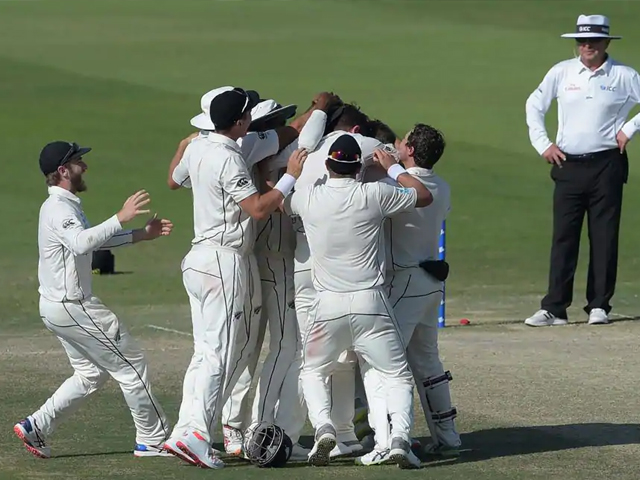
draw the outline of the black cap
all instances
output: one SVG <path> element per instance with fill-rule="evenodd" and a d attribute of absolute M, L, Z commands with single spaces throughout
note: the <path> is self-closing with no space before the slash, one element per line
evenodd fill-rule
<path fill-rule="evenodd" d="M 81 147 L 77 144 L 63 141 L 56 141 L 48 144 L 41 150 L 39 161 L 40 169 L 45 176 L 56 171 L 58 167 L 63 165 L 72 160 L 80 158 L 92 149 L 88 147 Z"/>
<path fill-rule="evenodd" d="M 360 163 L 362 152 L 360 146 L 357 141 L 352 135 L 344 134 L 334 141 L 329 150 L 328 155 L 328 159 L 341 163 Z"/>
<path fill-rule="evenodd" d="M 233 126 L 233 124 L 241 118 L 246 112 L 251 110 L 259 101 L 259 96 L 257 92 L 252 90 L 246 91 L 237 87 L 232 90 L 224 92 L 218 95 L 211 101 L 210 108 L 210 118 L 217 130 L 225 130 Z"/>

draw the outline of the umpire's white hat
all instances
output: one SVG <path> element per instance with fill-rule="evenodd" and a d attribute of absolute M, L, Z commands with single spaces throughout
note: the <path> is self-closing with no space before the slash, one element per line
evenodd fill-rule
<path fill-rule="evenodd" d="M 609 34 L 610 30 L 609 20 L 606 16 L 600 15 L 582 15 L 582 13 L 577 20 L 575 32 L 562 34 L 561 37 L 566 38 L 573 38 L 577 39 L 584 38 L 596 38 L 621 39 L 621 36 L 613 36 Z"/>

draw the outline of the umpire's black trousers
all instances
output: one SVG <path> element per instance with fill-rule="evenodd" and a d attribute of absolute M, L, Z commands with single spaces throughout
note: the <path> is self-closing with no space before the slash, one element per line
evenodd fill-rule
<path fill-rule="evenodd" d="M 626 153 L 620 153 L 618 148 L 595 153 L 576 156 L 567 154 L 561 168 L 554 164 L 551 171 L 551 177 L 555 183 L 553 203 L 553 233 L 548 292 L 541 302 L 541 308 L 561 318 L 567 318 L 567 309 L 572 302 L 574 277 L 577 265 L 583 220 L 586 212 L 590 249 L 585 312 L 598 307 L 609 313 L 611 309 L 610 301 L 614 293 L 617 273 L 619 227 L 620 223 L 623 189 L 628 177 L 628 161 Z"/>

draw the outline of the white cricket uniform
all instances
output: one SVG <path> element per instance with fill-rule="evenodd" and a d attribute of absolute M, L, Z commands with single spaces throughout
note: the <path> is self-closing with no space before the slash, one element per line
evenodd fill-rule
<path fill-rule="evenodd" d="M 352 442 L 357 440 L 354 430 L 353 419 L 355 412 L 354 402 L 355 392 L 355 368 L 357 359 L 353 352 L 345 351 L 340 354 L 340 361 L 328 381 L 330 388 L 332 400 L 332 410 L 331 414 L 337 431 L 339 442 Z M 330 147 L 339 136 L 346 134 L 352 135 L 358 142 L 361 148 L 363 165 L 361 176 L 372 161 L 372 157 L 374 150 L 385 147 L 378 140 L 355 133 L 349 133 L 345 131 L 336 131 L 324 136 L 313 152 L 309 154 L 300 177 L 296 183 L 295 190 L 301 190 L 308 186 L 324 184 L 329 177 L 325 164 Z M 316 291 L 313 285 L 311 273 L 311 259 L 304 226 L 300 219 L 294 217 L 294 228 L 296 232 L 296 246 L 294 263 L 295 299 L 296 313 L 301 333 L 306 329 L 308 313 L 316 297 Z"/>
<path fill-rule="evenodd" d="M 224 423 L 235 428 L 244 429 L 251 423 L 263 421 L 275 423 L 285 430 L 293 443 L 297 442 L 306 420 L 306 408 L 299 379 L 302 358 L 300 334 L 295 314 L 294 299 L 293 258 L 295 246 L 295 237 L 291 217 L 276 211 L 265 220 L 257 222 L 257 234 L 255 250 L 260 273 L 263 306 L 258 346 L 262 344 L 267 323 L 269 328 L 269 352 L 264 361 L 254 400 L 250 423 L 245 413 L 248 395 L 257 364 L 257 355 L 236 384 L 223 412 L 224 419 L 228 404 L 242 405 L 242 410 L 235 417 L 229 416 Z M 264 160 L 268 179 L 275 183 L 286 169 L 289 157 L 298 148 L 313 150 L 322 138 L 326 122 L 326 113 L 318 110 L 313 112 L 300 133 L 298 138 L 276 155 Z M 254 167 L 254 174 L 258 176 L 258 171 Z"/>
<path fill-rule="evenodd" d="M 49 188 L 49 196 L 40 209 L 38 233 L 39 265 L 38 270 L 40 300 L 39 304 L 40 314 L 45 326 L 57 336 L 66 352 L 74 372 L 32 417 L 45 436 L 52 434 L 56 427 L 83 404 L 91 394 L 101 387 L 110 375 L 118 382 L 132 415 L 136 429 L 136 442 L 152 446 L 162 445 L 169 432 L 169 424 L 161 407 L 151 391 L 146 361 L 142 351 L 121 322 L 92 292 L 92 251 L 132 244 L 132 231 L 124 231 L 115 215 L 97 226 L 90 227 L 77 196 L 65 189 L 54 186 Z"/>
<path fill-rule="evenodd" d="M 438 344 L 438 320 L 439 306 L 443 295 L 442 284 L 418 266 L 422 261 L 438 259 L 440 229 L 450 210 L 450 186 L 431 170 L 412 166 L 406 171 L 428 188 L 433 197 L 433 202 L 428 206 L 402 213 L 385 221 L 385 236 L 387 251 L 387 274 L 385 286 L 407 349 L 407 358 L 415 379 L 425 416 L 429 416 L 428 423 L 433 440 L 453 447 L 461 445 L 460 438 L 455 429 L 448 380 L 439 357 Z M 387 421 L 387 412 L 384 408 L 384 398 L 371 398 L 370 412 L 371 424 L 376 432 L 376 441 L 380 447 L 386 446 L 385 432 Z M 367 392 L 378 392 L 376 372 L 366 372 Z M 396 182 L 388 178 L 382 181 L 397 186 Z"/>
<path fill-rule="evenodd" d="M 303 342 L 304 359 L 301 378 L 311 421 L 315 429 L 327 424 L 333 425 L 329 387 L 326 381 L 334 370 L 341 352 L 352 349 L 383 376 L 393 428 L 393 436 L 409 440 L 411 402 L 413 387 L 402 340 L 397 328 L 393 312 L 383 288 L 385 269 L 383 222 L 386 218 L 414 208 L 418 196 L 414 189 L 397 188 L 381 183 L 362 184 L 351 178 L 331 178 L 323 185 L 311 186 L 296 190 L 288 203 L 291 213 L 302 217 L 310 249 L 312 281 L 317 294 L 310 312 Z"/>
<path fill-rule="evenodd" d="M 194 216 L 194 236 L 191 249 L 182 262 L 183 282 L 190 301 L 193 325 L 194 353 L 185 376 L 179 420 L 171 435 L 177 436 L 191 429 L 198 431 L 207 441 L 211 442 L 210 432 L 234 384 L 249 362 L 251 353 L 256 348 L 250 344 L 257 336 L 252 330 L 252 316 L 259 316 L 259 289 L 255 289 L 251 297 L 250 286 L 255 268 L 255 260 L 252 255 L 255 238 L 254 225 L 249 215 L 242 210 L 238 203 L 257 192 L 238 143 L 224 136 L 211 132 L 197 141 L 191 142 L 173 173 L 174 182 L 184 185 L 188 177 L 192 188 Z"/>

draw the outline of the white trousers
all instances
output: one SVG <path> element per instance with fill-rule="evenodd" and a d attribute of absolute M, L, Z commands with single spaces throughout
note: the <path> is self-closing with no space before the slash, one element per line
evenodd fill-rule
<path fill-rule="evenodd" d="M 99 389 L 111 375 L 118 383 L 131 413 L 136 429 L 136 443 L 154 446 L 161 445 L 167 438 L 169 431 L 168 421 L 161 407 L 151 391 L 146 360 L 143 353 L 122 323 L 97 297 L 92 296 L 84 300 L 72 302 L 50 302 L 41 297 L 39 307 L 41 317 L 46 327 L 57 336 L 66 352 L 74 372 L 32 417 L 45 436 L 50 435 L 58 425 L 84 404 L 91 394 Z"/>
<path fill-rule="evenodd" d="M 249 406 L 249 393 L 255 374 L 264 338 L 266 326 L 265 311 L 263 303 L 261 290 L 260 271 L 255 256 L 251 255 L 249 259 L 249 278 L 247 295 L 245 303 L 245 316 L 250 320 L 246 325 L 246 344 L 242 345 L 243 356 L 248 355 L 250 360 L 235 384 L 231 386 L 231 392 L 222 409 L 221 418 L 222 424 L 243 431 L 249 427 L 252 422 L 251 413 Z"/>
<path fill-rule="evenodd" d="M 412 378 L 406 359 L 405 348 L 397 328 L 392 310 L 382 288 L 345 294 L 319 292 L 309 315 L 309 323 L 304 335 L 303 352 L 302 384 L 311 422 L 316 429 L 326 424 L 335 425 L 331 416 L 331 399 L 327 379 L 334 371 L 342 352 L 352 349 L 363 358 L 366 363 L 379 372 L 382 379 L 380 389 L 384 390 L 393 428 L 392 435 L 409 441 L 411 405 L 413 392 Z"/>
<path fill-rule="evenodd" d="M 357 362 L 357 357 L 353 351 L 346 350 L 341 352 L 334 370 L 327 380 L 331 398 L 331 414 L 339 442 L 352 441 L 358 441 L 354 429 L 353 418 L 355 414 L 355 369 Z M 313 306 L 316 299 L 317 293 L 313 285 L 310 267 L 310 259 L 304 254 L 305 262 L 296 261 L 295 266 L 295 304 L 300 332 L 305 332 L 307 328 L 309 313 Z M 299 247 L 306 252 L 306 244 L 297 243 Z M 297 249 L 296 254 L 300 256 Z"/>
<path fill-rule="evenodd" d="M 438 342 L 438 315 L 442 294 L 442 284 L 432 278 L 419 267 L 401 271 L 389 276 L 385 285 L 403 340 L 407 347 L 407 359 L 415 380 L 425 416 L 430 416 L 429 402 L 423 384 L 425 380 L 441 377 L 445 372 L 439 357 Z M 379 384 L 382 380 L 374 372 L 364 368 L 365 372 L 363 376 L 370 410 L 369 421 L 376 434 L 376 443 L 383 448 L 388 442 L 387 411 L 383 395 L 379 395 Z M 439 441 L 451 446 L 460 446 L 460 439 L 452 420 L 430 425 L 430 429 L 435 428 L 432 434 L 437 436 Z M 431 404 L 441 411 L 451 410 L 451 399 L 448 381 L 444 383 L 430 393 Z"/>
<path fill-rule="evenodd" d="M 247 310 L 260 312 L 259 304 L 247 307 L 251 262 L 251 256 L 242 256 L 230 250 L 200 245 L 195 245 L 185 257 L 182 264 L 183 282 L 190 301 L 193 327 L 194 353 L 186 372 L 183 384 L 183 396 L 178 421 L 172 435 L 177 436 L 189 430 L 197 430 L 207 441 L 211 442 L 211 432 L 231 389 L 251 360 L 251 350 L 250 339 L 257 336 L 251 332 L 251 316 Z"/>

